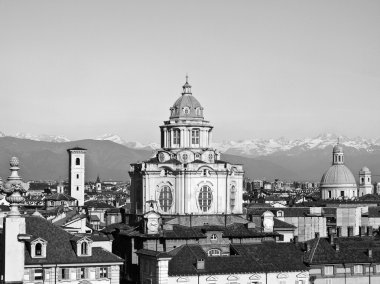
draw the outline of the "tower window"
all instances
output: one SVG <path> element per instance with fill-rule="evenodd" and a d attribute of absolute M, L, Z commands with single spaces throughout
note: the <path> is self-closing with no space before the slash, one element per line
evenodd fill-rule
<path fill-rule="evenodd" d="M 161 209 L 165 212 L 169 211 L 172 205 L 173 201 L 172 191 L 171 190 L 169 186 L 163 186 L 161 189 L 159 197 L 159 202 Z"/>
<path fill-rule="evenodd" d="M 79 186 L 78 187 L 77 185 L 76 190 L 79 191 Z"/>
<path fill-rule="evenodd" d="M 344 197 L 344 191 L 341 191 L 340 193 L 341 197 Z"/>
<path fill-rule="evenodd" d="M 42 245 L 41 243 L 37 243 L 35 246 L 35 255 L 38 256 L 42 256 Z"/>
<path fill-rule="evenodd" d="M 200 130 L 198 129 L 193 129 L 192 132 L 192 144 L 199 144 L 200 142 Z"/>
<path fill-rule="evenodd" d="M 330 191 L 328 191 L 328 198 L 332 198 L 332 192 Z"/>
<path fill-rule="evenodd" d="M 80 158 L 76 158 L 76 162 L 75 163 L 76 165 L 80 165 Z"/>
<path fill-rule="evenodd" d="M 76 175 L 77 179 L 79 179 L 79 174 Z"/>
<path fill-rule="evenodd" d="M 212 201 L 212 195 L 211 188 L 205 185 L 203 185 L 199 193 L 198 200 L 200 209 L 204 212 L 206 212 L 210 209 Z"/>
<path fill-rule="evenodd" d="M 178 129 L 174 129 L 173 134 L 173 144 L 178 145 L 180 144 L 180 130 Z"/>
<path fill-rule="evenodd" d="M 230 191 L 230 207 L 232 211 L 235 207 L 236 192 L 236 188 L 235 185 L 232 185 Z"/>

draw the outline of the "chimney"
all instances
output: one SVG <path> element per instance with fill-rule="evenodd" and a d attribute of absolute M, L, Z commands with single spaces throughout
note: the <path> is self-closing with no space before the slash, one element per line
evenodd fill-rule
<path fill-rule="evenodd" d="M 335 250 L 338 251 L 340 250 L 339 245 L 337 242 L 335 245 Z"/>
<path fill-rule="evenodd" d="M 368 226 L 368 235 L 371 236 L 373 235 L 373 227 L 372 226 Z"/>
<path fill-rule="evenodd" d="M 334 243 L 334 236 L 335 238 L 334 234 L 330 234 L 330 243 L 333 247 Z"/>
<path fill-rule="evenodd" d="M 368 249 L 368 257 L 371 258 L 372 258 L 372 249 Z"/>
<path fill-rule="evenodd" d="M 294 236 L 293 240 L 295 244 L 298 243 L 298 236 Z"/>
<path fill-rule="evenodd" d="M 306 251 L 310 251 L 311 247 L 310 243 L 306 243 Z"/>
<path fill-rule="evenodd" d="M 197 262 L 196 266 L 197 270 L 204 270 L 205 268 L 205 260 L 203 259 L 198 259 Z"/>

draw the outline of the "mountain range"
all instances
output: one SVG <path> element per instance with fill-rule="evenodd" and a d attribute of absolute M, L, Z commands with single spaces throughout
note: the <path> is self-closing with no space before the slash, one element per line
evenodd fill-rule
<path fill-rule="evenodd" d="M 104 179 L 128 180 L 128 174 L 129 164 L 147 159 L 152 156 L 159 145 L 155 143 L 143 144 L 136 142 L 128 142 L 117 135 L 111 134 L 104 135 L 95 139 L 72 141 L 62 136 L 46 135 L 17 134 L 13 137 L 7 136 L 0 132 L 0 176 L 4 178 L 9 175 L 8 159 L 14 155 L 19 157 L 23 166 L 21 171 L 25 179 L 43 180 L 54 179 L 66 179 L 68 172 L 68 156 L 66 149 L 77 146 L 88 149 L 86 160 L 86 179 L 94 180 L 98 174 Z M 258 178 L 271 180 L 277 178 L 288 180 L 302 180 L 319 181 L 323 173 L 331 164 L 331 154 L 332 148 L 337 142 L 338 136 L 331 134 L 325 134 L 312 138 L 289 140 L 284 138 L 274 139 L 256 139 L 240 141 L 230 141 L 215 143 L 213 146 L 222 152 L 222 159 L 230 162 L 244 164 L 246 176 L 252 179 Z M 346 164 L 357 178 L 360 167 L 368 166 L 373 174 L 373 181 L 380 180 L 380 139 L 372 139 L 340 137 L 340 143 L 344 146 Z"/>

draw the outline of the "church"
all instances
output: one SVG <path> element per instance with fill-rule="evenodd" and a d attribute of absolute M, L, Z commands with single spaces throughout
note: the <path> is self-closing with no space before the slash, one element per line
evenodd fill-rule
<path fill-rule="evenodd" d="M 131 213 L 141 215 L 153 210 L 163 215 L 206 214 L 242 214 L 243 166 L 230 163 L 220 160 L 220 153 L 211 146 L 213 126 L 204 117 L 204 109 L 197 99 L 192 95 L 191 87 L 186 76 L 186 82 L 183 87 L 182 95 L 176 100 L 170 110 L 170 118 L 160 126 L 161 136 L 161 147 L 153 158 L 143 162 L 132 164 L 129 172 L 131 179 Z"/>

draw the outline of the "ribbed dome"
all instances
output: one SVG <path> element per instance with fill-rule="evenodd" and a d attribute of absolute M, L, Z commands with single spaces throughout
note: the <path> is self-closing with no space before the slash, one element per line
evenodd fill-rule
<path fill-rule="evenodd" d="M 354 177 L 350 170 L 344 165 L 342 164 L 338 164 L 340 165 L 333 165 L 326 171 L 322 177 L 321 182 L 321 187 L 323 186 L 336 185 L 351 185 L 355 187 L 356 187 L 356 182 Z"/>
<path fill-rule="evenodd" d="M 191 91 L 191 87 L 187 81 L 183 87 L 183 92 L 181 96 L 176 101 L 170 109 L 171 112 L 170 119 L 177 119 L 181 118 L 186 119 L 203 119 L 203 108 L 197 99 L 192 95 Z"/>
<path fill-rule="evenodd" d="M 365 167 L 361 167 L 363 168 L 359 171 L 364 172 L 369 172 L 370 174 L 370 172 L 369 168 L 364 166 Z"/>
<path fill-rule="evenodd" d="M 343 153 L 343 148 L 340 144 L 336 144 L 338 145 L 335 145 L 333 149 L 333 153 Z"/>

